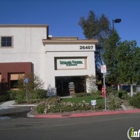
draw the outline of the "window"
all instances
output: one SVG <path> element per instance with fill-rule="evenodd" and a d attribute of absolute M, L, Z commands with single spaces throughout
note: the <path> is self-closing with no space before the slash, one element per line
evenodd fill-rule
<path fill-rule="evenodd" d="M 12 37 L 1 37 L 1 47 L 12 47 Z"/>
<path fill-rule="evenodd" d="M 15 90 L 17 89 L 18 80 L 21 79 L 23 79 L 25 75 L 26 74 L 20 73 L 15 74 L 17 73 L 13 74 L 9 74 L 9 85 L 10 89 Z"/>

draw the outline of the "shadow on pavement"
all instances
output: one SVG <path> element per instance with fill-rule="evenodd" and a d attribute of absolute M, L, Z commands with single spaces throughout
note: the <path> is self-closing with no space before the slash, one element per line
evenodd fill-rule
<path fill-rule="evenodd" d="M 16 110 L 16 109 L 11 110 L 13 109 L 6 110 L 0 113 L 0 117 L 4 117 L 4 116 L 12 118 L 27 118 L 27 113 L 31 110 L 29 108 L 23 109 L 18 108 L 20 109 Z"/>

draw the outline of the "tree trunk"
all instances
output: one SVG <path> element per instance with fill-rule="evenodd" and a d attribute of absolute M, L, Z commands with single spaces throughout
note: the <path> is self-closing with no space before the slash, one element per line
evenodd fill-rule
<path fill-rule="evenodd" d="M 120 89 L 120 85 L 118 83 L 118 92 Z"/>
<path fill-rule="evenodd" d="M 132 94 L 130 94 L 132 98 L 133 94 L 133 84 L 129 85 L 131 86 L 130 89 L 130 93 Z"/>

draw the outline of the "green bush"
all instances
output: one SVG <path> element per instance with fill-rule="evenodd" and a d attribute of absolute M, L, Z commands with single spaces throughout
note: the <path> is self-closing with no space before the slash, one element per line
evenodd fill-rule
<path fill-rule="evenodd" d="M 79 97 L 88 96 L 88 94 L 84 92 L 80 93 L 75 93 L 75 97 Z"/>
<path fill-rule="evenodd" d="M 110 93 L 116 96 L 117 96 L 118 92 L 117 90 L 112 88 L 113 87 L 107 87 L 107 91 L 109 95 Z"/>
<path fill-rule="evenodd" d="M 26 101 L 26 91 L 22 90 L 18 90 L 17 93 L 15 100 L 17 103 L 25 103 Z"/>
<path fill-rule="evenodd" d="M 28 101 L 26 101 L 26 103 L 31 104 L 38 103 L 44 100 L 42 99 L 28 99 Z"/>
<path fill-rule="evenodd" d="M 61 112 L 67 112 L 79 110 L 90 110 L 91 109 L 91 105 L 87 103 L 81 103 L 83 102 L 79 103 L 74 103 L 68 102 L 64 102 L 62 103 L 58 103 L 51 105 L 50 104 L 48 109 L 48 106 L 46 106 L 47 112 L 54 112 L 52 113 Z"/>
<path fill-rule="evenodd" d="M 115 110 L 119 108 L 120 108 L 121 102 L 119 98 L 116 97 L 111 99 L 110 100 L 108 103 L 107 109 L 108 108 L 110 110 Z"/>
<path fill-rule="evenodd" d="M 99 110 L 104 109 L 104 105 L 100 104 L 98 104 L 95 106 L 95 110 Z"/>
<path fill-rule="evenodd" d="M 93 92 L 89 94 L 95 99 L 102 99 L 101 93 L 102 92 L 98 90 L 96 91 L 91 91 Z"/>
<path fill-rule="evenodd" d="M 125 100 L 129 98 L 129 97 L 128 93 L 124 90 L 120 90 L 119 92 L 118 90 L 118 97 L 121 99 L 125 99 Z"/>
<path fill-rule="evenodd" d="M 0 94 L 0 102 L 2 102 L 10 100 L 9 92 L 7 91 L 1 91 Z"/>
<path fill-rule="evenodd" d="M 35 103 L 40 101 L 42 101 L 38 99 L 41 99 L 46 98 L 46 93 L 47 91 L 43 89 L 39 89 L 35 90 L 34 91 L 31 95 L 29 92 L 27 92 L 28 100 L 26 96 L 26 91 L 22 89 L 20 89 L 16 91 L 10 91 L 10 98 L 12 99 L 16 99 L 14 100 L 18 103 Z"/>
<path fill-rule="evenodd" d="M 138 93 L 133 95 L 129 100 L 130 105 L 132 105 L 134 107 L 140 108 L 140 92 L 138 92 Z"/>
<path fill-rule="evenodd" d="M 34 92 L 32 94 L 32 98 L 35 99 L 46 98 L 47 92 L 47 90 L 41 89 L 36 89 L 38 90 L 34 90 Z"/>
<path fill-rule="evenodd" d="M 38 114 L 40 114 L 44 113 L 45 107 L 45 103 L 41 103 L 34 109 L 36 110 Z"/>
<path fill-rule="evenodd" d="M 118 91 L 118 90 L 111 88 L 113 87 L 109 87 L 107 88 L 108 94 L 110 94 L 120 98 L 121 99 L 125 99 L 123 100 L 129 99 L 128 93 L 124 90 L 122 90 L 122 89 Z"/>
<path fill-rule="evenodd" d="M 9 96 L 7 94 L 5 95 L 0 95 L 0 102 L 3 102 L 9 100 Z"/>
<path fill-rule="evenodd" d="M 36 108 L 34 109 L 38 112 L 37 113 L 43 112 L 42 113 L 54 112 L 52 113 L 63 112 L 78 111 L 86 110 L 90 110 L 94 107 L 90 104 L 92 103 L 89 103 L 84 100 L 79 101 L 79 102 L 66 101 L 64 100 L 63 102 L 63 98 L 61 101 L 61 98 L 57 96 L 55 97 L 47 98 L 46 100 L 38 104 Z M 95 106 L 95 110 L 103 109 L 104 107 L 104 105 L 100 103 L 98 105 L 98 101 L 97 100 L 97 105 Z M 83 97 L 77 97 L 78 101 L 79 99 L 80 98 L 85 98 Z M 76 98 L 75 96 L 74 100 Z M 68 98 L 71 99 L 73 98 Z"/>
<path fill-rule="evenodd" d="M 95 91 L 93 91 L 89 94 L 93 95 L 97 95 L 97 96 L 101 95 L 101 91 L 97 90 Z"/>
<path fill-rule="evenodd" d="M 117 109 L 121 107 L 121 100 L 118 96 L 117 98 L 117 95 L 112 94 L 114 93 L 109 93 L 107 97 L 107 107 L 109 110 L 113 110 Z"/>
<path fill-rule="evenodd" d="M 15 100 L 18 93 L 18 90 L 12 90 L 10 91 L 9 92 L 10 98 L 11 100 Z"/>

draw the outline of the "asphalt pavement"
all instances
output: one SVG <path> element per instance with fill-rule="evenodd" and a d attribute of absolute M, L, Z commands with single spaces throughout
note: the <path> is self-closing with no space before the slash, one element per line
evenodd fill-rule
<path fill-rule="evenodd" d="M 0 104 L 0 120 L 8 119 L 17 118 L 23 117 L 27 117 L 27 112 L 28 114 L 31 110 L 31 107 L 29 106 L 23 106 L 25 105 L 21 106 L 16 105 L 15 101 L 13 100 L 11 101 L 4 102 Z"/>
<path fill-rule="evenodd" d="M 7 102 L 0 105 L 0 139 L 3 140 L 9 140 L 13 139 L 28 140 L 32 139 L 35 140 L 66 140 L 64 139 L 71 140 L 75 140 L 79 139 L 84 140 L 94 140 L 119 140 L 117 139 L 124 140 L 128 140 L 127 134 L 128 130 L 132 127 L 136 130 L 140 130 L 140 121 L 139 123 L 140 115 L 140 110 L 138 109 L 129 110 L 115 111 L 104 111 L 100 112 L 84 113 L 70 113 L 66 115 L 63 116 L 63 114 L 59 114 L 60 115 L 58 118 L 58 114 L 50 114 L 49 118 L 47 114 L 43 114 L 43 118 L 42 115 L 38 115 L 38 117 L 32 117 L 27 115 L 31 114 L 31 105 L 27 106 L 23 105 L 17 106 L 16 105 L 13 101 Z M 133 140 L 140 140 L 140 137 L 136 138 L 131 139 Z"/>
<path fill-rule="evenodd" d="M 137 114 L 126 114 L 101 116 L 83 117 L 70 119 L 72 118 L 54 119 L 49 119 L 43 118 L 45 119 L 35 118 L 34 119 L 23 117 L 15 118 L 7 120 L 0 120 L 0 139 L 3 140 L 32 140 L 30 139 L 37 140 L 78 140 L 76 139 L 85 140 L 119 140 L 128 140 L 127 133 L 130 127 L 134 127 L 135 131 L 140 129 L 140 123 L 139 121 L 140 117 L 140 113 L 135 113 Z M 140 140 L 140 138 L 137 138 L 137 140 Z"/>

